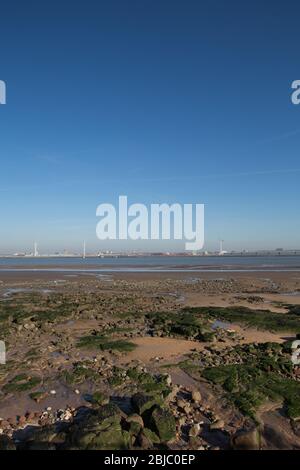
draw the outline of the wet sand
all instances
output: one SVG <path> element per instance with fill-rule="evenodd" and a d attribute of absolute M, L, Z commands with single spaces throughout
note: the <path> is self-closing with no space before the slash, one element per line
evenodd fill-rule
<path fill-rule="evenodd" d="M 298 282 L 300 291 L 300 268 L 295 270 L 267 269 L 256 269 L 254 268 L 250 271 L 243 267 L 239 270 L 220 269 L 220 267 L 212 271 L 210 268 L 195 271 L 195 267 L 188 266 L 184 267 L 181 266 L 179 272 L 175 268 L 171 268 L 166 271 L 160 270 L 154 270 L 148 267 L 144 267 L 145 271 L 140 270 L 130 267 L 134 270 L 128 271 L 122 271 L 123 265 L 119 272 L 108 266 L 87 265 L 83 269 L 82 265 L 66 266 L 49 266 L 41 264 L 33 267 L 23 266 L 0 266 L 0 282 L 13 281 L 18 280 L 22 281 L 29 280 L 36 280 L 71 279 L 71 277 L 78 279 L 83 279 L 87 276 L 92 277 L 111 276 L 115 279 L 122 280 L 131 280 L 136 282 L 141 281 L 167 279 L 179 280 L 194 279 L 250 279 L 269 279 L 275 282 L 284 281 Z"/>

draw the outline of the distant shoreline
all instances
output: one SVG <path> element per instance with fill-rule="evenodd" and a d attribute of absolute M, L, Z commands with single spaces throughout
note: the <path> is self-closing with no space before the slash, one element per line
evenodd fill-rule
<path fill-rule="evenodd" d="M 107 254 L 101 256 L 95 255 L 87 255 L 84 257 L 81 255 L 40 255 L 36 256 L 30 255 L 0 255 L 0 260 L 19 260 L 58 259 L 95 259 L 99 260 L 110 259 L 132 259 L 149 258 L 147 259 L 155 258 L 170 259 L 178 257 L 179 258 L 186 258 L 193 259 L 198 258 L 203 259 L 218 258 L 251 258 L 274 257 L 278 258 L 291 257 L 300 257 L 300 250 L 292 250 L 285 252 L 273 252 L 269 251 L 263 252 L 255 252 L 245 253 L 241 252 L 233 253 L 226 253 L 221 255 L 217 253 L 207 254 L 208 255 L 198 254 L 197 255 L 181 253 L 161 254 L 150 253 L 136 254 Z"/>

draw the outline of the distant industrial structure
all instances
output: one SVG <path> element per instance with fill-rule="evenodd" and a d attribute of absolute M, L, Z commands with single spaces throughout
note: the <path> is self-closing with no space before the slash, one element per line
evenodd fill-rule
<path fill-rule="evenodd" d="M 40 252 L 36 240 L 33 244 L 33 251 L 24 252 L 15 252 L 4 254 L 0 254 L 0 258 L 9 258 L 13 257 L 26 258 L 80 258 L 84 259 L 89 258 L 97 258 L 142 257 L 161 257 L 165 256 L 172 257 L 187 257 L 191 256 L 196 257 L 216 257 L 220 256 L 229 257 L 239 257 L 284 256 L 300 256 L 300 249 L 286 249 L 282 248 L 257 250 L 255 251 L 243 250 L 239 251 L 235 250 L 224 250 L 224 239 L 219 239 L 219 249 L 210 251 L 206 250 L 205 251 L 177 252 L 163 251 L 159 252 L 139 251 L 135 250 L 127 251 L 97 250 L 87 253 L 87 244 L 85 239 L 82 244 L 82 248 L 75 252 L 65 249 L 61 251 L 49 252 Z"/>
<path fill-rule="evenodd" d="M 38 247 L 37 242 L 34 242 L 34 250 L 33 255 L 34 257 L 38 257 L 39 256 L 38 251 Z"/>
<path fill-rule="evenodd" d="M 228 253 L 226 252 L 228 251 L 223 250 L 223 246 L 224 240 L 220 240 L 220 244 L 219 255 L 222 256 Z"/>

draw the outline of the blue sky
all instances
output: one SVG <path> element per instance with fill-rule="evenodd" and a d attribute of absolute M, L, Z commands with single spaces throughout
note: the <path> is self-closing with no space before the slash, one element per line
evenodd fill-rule
<path fill-rule="evenodd" d="M 12 1 L 1 7 L 0 52 L 0 79 L 7 83 L 7 104 L 0 107 L 0 252 L 29 250 L 36 238 L 42 251 L 62 249 L 79 249 L 85 238 L 90 249 L 108 248 L 96 238 L 96 206 L 103 202 L 115 203 L 120 194 L 128 194 L 129 201 L 148 204 L 157 202 L 204 203 L 206 207 L 205 249 L 217 248 L 219 238 L 224 238 L 226 249 L 300 248 L 299 202 L 300 198 L 300 107 L 291 103 L 291 82 L 300 78 L 299 43 L 299 19 L 300 7 L 298 2 L 164 0 L 56 1 Z M 143 242 L 127 247 L 141 249 L 150 248 Z M 109 246 L 117 250 L 120 245 L 116 242 Z M 159 247 L 168 249 L 166 242 Z"/>

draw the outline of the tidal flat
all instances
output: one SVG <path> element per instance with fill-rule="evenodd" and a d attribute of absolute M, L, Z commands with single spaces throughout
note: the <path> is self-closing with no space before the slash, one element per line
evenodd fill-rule
<path fill-rule="evenodd" d="M 300 335 L 300 276 L 295 273 L 242 274 L 226 273 L 219 277 L 212 273 L 206 275 L 157 273 L 113 274 L 104 276 L 63 273 L 8 275 L 0 272 L 0 338 L 6 345 L 6 364 L 0 365 L 0 449 L 172 449 L 176 450 L 275 449 L 300 449 L 300 368 L 291 361 L 291 345 Z"/>

